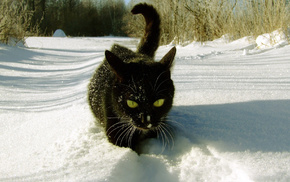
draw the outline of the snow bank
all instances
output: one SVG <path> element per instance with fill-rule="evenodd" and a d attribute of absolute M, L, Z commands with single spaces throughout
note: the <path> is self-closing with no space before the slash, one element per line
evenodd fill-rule
<path fill-rule="evenodd" d="M 53 37 L 66 37 L 66 35 L 64 31 L 60 29 L 58 29 L 54 32 Z"/>
<path fill-rule="evenodd" d="M 283 32 L 280 30 L 273 31 L 272 33 L 268 33 L 258 36 L 256 40 L 257 46 L 260 49 L 270 48 L 275 47 L 279 47 L 283 46 L 288 45 L 288 36 L 290 36 L 290 28 L 289 28 L 287 33 Z"/>
<path fill-rule="evenodd" d="M 129 149 L 117 147 L 108 142 L 102 127 L 94 124 L 95 120 L 87 103 L 87 85 L 94 71 L 104 58 L 104 50 L 110 48 L 113 43 L 118 43 L 135 49 L 138 40 L 119 38 L 41 38 L 34 37 L 26 39 L 28 48 L 19 48 L 0 45 L 0 181 L 95 181 L 126 182 L 130 181 L 149 182 L 170 181 L 174 182 L 227 181 L 283 181 L 290 181 L 290 118 L 290 69 L 290 46 L 286 45 L 277 49 L 256 50 L 254 45 L 245 38 L 231 42 L 218 40 L 202 44 L 194 43 L 178 48 L 172 77 L 175 83 L 176 91 L 174 106 L 169 116 L 169 121 L 176 125 L 175 141 L 171 143 L 172 148 L 164 149 L 161 140 L 153 139 L 146 142 L 145 153 L 139 156 Z M 171 47 L 161 46 L 155 56 L 160 59 Z M 244 54 L 245 49 L 249 50 L 249 54 Z"/>

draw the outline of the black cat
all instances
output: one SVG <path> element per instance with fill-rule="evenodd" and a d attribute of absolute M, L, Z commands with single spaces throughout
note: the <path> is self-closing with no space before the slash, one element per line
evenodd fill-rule
<path fill-rule="evenodd" d="M 172 139 L 172 130 L 166 120 L 166 117 L 172 106 L 174 94 L 174 87 L 170 70 L 172 66 L 176 51 L 175 47 L 170 50 L 159 62 L 155 62 L 153 58 L 159 44 L 160 32 L 160 19 L 158 13 L 152 6 L 145 4 L 138 4 L 132 10 L 132 14 L 142 14 L 146 21 L 145 33 L 140 43 L 136 52 L 134 52 L 124 47 L 117 45 L 113 45 L 111 51 L 105 51 L 105 59 L 96 71 L 89 85 L 88 97 L 91 108 L 98 121 L 105 127 L 107 137 L 110 142 L 121 147 L 129 147 L 137 152 L 139 143 L 145 139 L 149 138 L 160 137 L 164 142 Z"/>

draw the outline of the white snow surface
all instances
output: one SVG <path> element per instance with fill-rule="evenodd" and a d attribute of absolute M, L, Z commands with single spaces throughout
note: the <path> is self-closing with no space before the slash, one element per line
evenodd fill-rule
<path fill-rule="evenodd" d="M 94 71 L 103 60 L 105 50 L 110 48 L 114 42 L 135 49 L 138 39 L 103 37 L 105 38 L 51 38 L 31 37 L 26 40 L 27 49 L 0 45 L 0 181 L 66 181 L 155 182 L 159 181 L 176 182 L 195 182 L 208 181 L 212 182 L 283 181 L 290 181 L 290 46 L 286 44 L 265 49 L 256 49 L 256 43 L 247 37 L 228 43 L 224 38 L 202 44 L 194 42 L 185 46 L 178 46 L 172 77 L 175 83 L 176 93 L 173 107 L 170 113 L 170 119 L 178 123 L 173 147 L 163 150 L 161 139 L 152 139 L 145 144 L 146 153 L 139 156 L 130 149 L 117 147 L 107 141 L 103 128 L 94 124 L 95 119 L 87 102 L 87 86 Z M 158 61 L 171 47 L 162 45 L 155 56 Z"/>
<path fill-rule="evenodd" d="M 276 30 L 270 33 L 268 33 L 258 36 L 256 40 L 257 46 L 259 48 L 263 49 L 275 47 L 277 48 L 283 46 L 287 45 L 288 43 L 289 38 L 290 34 L 290 28 L 288 28 L 285 33 L 281 30 Z"/>
<path fill-rule="evenodd" d="M 54 32 L 53 37 L 66 37 L 66 35 L 64 31 L 60 29 L 58 29 Z"/>

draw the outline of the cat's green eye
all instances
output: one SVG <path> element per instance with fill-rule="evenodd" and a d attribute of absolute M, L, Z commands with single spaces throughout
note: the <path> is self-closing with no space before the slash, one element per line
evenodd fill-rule
<path fill-rule="evenodd" d="M 130 100 L 127 100 L 127 104 L 130 108 L 134 108 L 138 107 L 138 103 L 134 101 Z"/>
<path fill-rule="evenodd" d="M 165 99 L 160 99 L 156 101 L 153 103 L 154 108 L 155 107 L 159 107 L 163 106 Z"/>

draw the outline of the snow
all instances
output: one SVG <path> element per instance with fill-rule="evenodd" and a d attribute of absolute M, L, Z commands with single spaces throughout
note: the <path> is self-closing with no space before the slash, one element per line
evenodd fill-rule
<path fill-rule="evenodd" d="M 206 181 L 290 181 L 290 175 L 290 94 L 290 46 L 286 43 L 279 46 L 257 47 L 257 43 L 250 36 L 231 42 L 225 36 L 214 41 L 203 43 L 194 42 L 184 46 L 177 46 L 177 54 L 172 76 L 175 83 L 176 91 L 174 106 L 170 114 L 170 120 L 178 122 L 174 141 L 171 148 L 163 150 L 162 142 L 151 140 L 146 143 L 145 153 L 139 156 L 129 149 L 116 147 L 108 142 L 102 128 L 94 124 L 95 120 L 87 103 L 87 85 L 94 71 L 104 58 L 104 51 L 110 48 L 113 43 L 119 43 L 135 50 L 138 39 L 105 37 L 101 38 L 55 38 L 31 37 L 26 40 L 26 48 L 11 47 L 0 44 L 0 177 L 0 181 L 116 181 L 120 182 L 135 181 L 166 181 L 179 182 Z M 172 46 L 161 46 L 155 58 L 160 59 Z"/>
<path fill-rule="evenodd" d="M 66 35 L 64 31 L 60 29 L 58 29 L 54 32 L 53 37 L 66 37 Z"/>
<path fill-rule="evenodd" d="M 290 35 L 290 28 L 288 28 L 287 33 L 285 33 L 280 30 L 272 31 L 274 32 L 264 34 L 257 37 L 256 42 L 258 47 L 263 49 L 267 48 L 278 47 L 283 46 L 288 44 L 288 40 L 287 42 L 288 36 L 286 35 Z"/>

